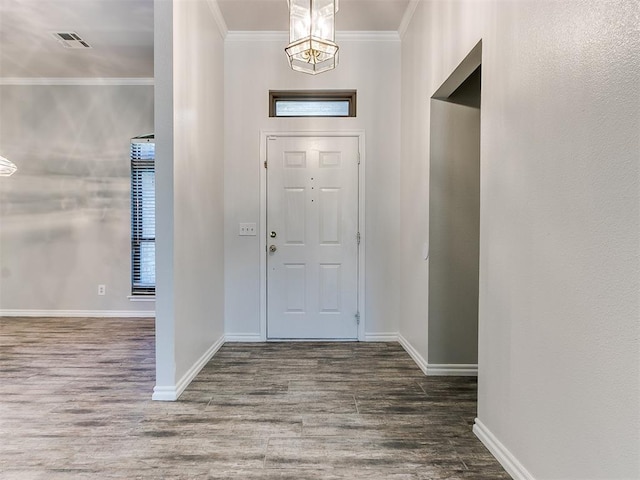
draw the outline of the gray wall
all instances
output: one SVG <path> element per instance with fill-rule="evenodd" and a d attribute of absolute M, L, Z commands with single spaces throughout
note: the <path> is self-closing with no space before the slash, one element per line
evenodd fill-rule
<path fill-rule="evenodd" d="M 260 218 L 260 131 L 306 131 L 323 132 L 364 130 L 366 135 L 363 153 L 366 185 L 364 202 L 366 225 L 362 233 L 366 250 L 364 262 L 365 278 L 365 304 L 362 313 L 366 338 L 371 340 L 394 336 L 398 329 L 397 314 L 399 307 L 398 257 L 400 238 L 399 210 L 400 74 L 399 40 L 370 41 L 339 39 L 341 64 L 333 71 L 314 76 L 301 74 L 290 69 L 282 50 L 288 38 L 271 35 L 256 38 L 230 34 L 225 43 L 226 62 L 225 67 L 225 186 L 225 290 L 226 330 L 235 338 L 260 339 L 260 258 L 259 237 L 238 237 L 238 222 L 258 222 Z M 357 118 L 269 118 L 268 113 L 268 89 L 336 89 L 357 88 Z M 246 62 L 239 62 L 238 58 L 251 58 L 252 67 L 259 75 L 248 73 Z M 372 65 L 378 62 L 386 66 L 372 75 Z"/>
<path fill-rule="evenodd" d="M 0 86 L 0 154 L 12 160 L 20 169 L 13 177 L 0 177 L 0 311 L 69 311 L 117 311 L 154 310 L 153 303 L 132 303 L 126 298 L 130 293 L 130 194 L 129 143 L 132 136 L 153 132 L 153 86 L 52 86 L 5 86 Z M 106 284 L 106 296 L 97 296 L 97 284 Z"/>
<path fill-rule="evenodd" d="M 431 116 L 429 234 L 430 257 L 429 262 L 429 307 L 428 364 L 477 364 L 478 340 L 478 287 L 480 187 L 480 73 L 477 69 L 446 101 L 431 100 Z"/>
<path fill-rule="evenodd" d="M 429 199 L 428 167 L 430 147 L 430 97 L 482 38 L 481 212 L 479 285 L 478 418 L 474 429 L 517 478 L 579 480 L 640 478 L 640 301 L 640 163 L 639 159 L 640 131 L 640 37 L 638 33 L 639 2 L 631 0 L 577 0 L 566 2 L 547 0 L 420 1 L 402 41 L 402 198 L 401 304 L 400 333 L 426 359 L 427 303 L 425 292 L 427 266 L 419 253 L 428 233 L 421 219 Z"/>
<path fill-rule="evenodd" d="M 184 2 L 169 2 L 157 0 L 154 11 L 155 39 L 155 74 L 156 94 L 157 234 L 156 266 L 158 302 L 156 320 L 156 385 L 153 398 L 159 400 L 174 400 L 224 339 L 224 98 L 223 89 L 224 41 L 207 2 L 203 0 Z"/>

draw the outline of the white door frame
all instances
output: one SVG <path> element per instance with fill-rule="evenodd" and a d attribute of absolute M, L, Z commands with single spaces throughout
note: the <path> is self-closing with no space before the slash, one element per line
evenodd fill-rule
<path fill-rule="evenodd" d="M 360 321 L 358 327 L 358 341 L 364 341 L 366 320 L 365 311 L 365 251 L 366 239 L 365 230 L 365 134 L 364 130 L 328 131 L 266 131 L 260 130 L 260 221 L 259 225 L 260 249 L 260 336 L 262 341 L 267 341 L 267 241 L 265 233 L 267 226 L 267 172 L 264 166 L 267 159 L 267 142 L 269 137 L 354 137 L 358 139 L 360 159 L 358 178 L 359 185 L 358 200 L 358 231 L 362 234 L 358 254 L 358 309 L 360 316 Z"/>

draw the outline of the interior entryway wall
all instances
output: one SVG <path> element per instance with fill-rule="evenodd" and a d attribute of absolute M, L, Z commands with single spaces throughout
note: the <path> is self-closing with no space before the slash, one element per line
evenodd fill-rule
<path fill-rule="evenodd" d="M 225 165 L 224 172 L 225 194 L 225 328 L 227 341 L 261 341 L 266 338 L 264 325 L 261 321 L 261 275 L 260 264 L 264 251 L 259 244 L 263 232 L 257 232 L 256 236 L 239 236 L 239 223 L 259 223 L 261 207 L 260 158 L 261 134 L 268 132 L 366 132 L 366 140 L 361 153 L 366 155 L 366 189 L 362 203 L 366 211 L 366 229 L 361 233 L 366 245 L 363 287 L 367 298 L 361 313 L 366 319 L 366 329 L 358 336 L 363 340 L 396 340 L 398 330 L 399 295 L 400 183 L 400 39 L 397 33 L 357 34 L 339 36 L 340 64 L 335 70 L 314 77 L 290 70 L 283 47 L 287 42 L 287 34 L 243 34 L 230 32 L 225 41 Z M 297 90 L 357 89 L 357 116 L 352 118 L 269 118 L 269 90 Z M 251 59 L 245 63 L 237 59 Z"/>
<path fill-rule="evenodd" d="M 480 276 L 479 288 L 478 415 L 474 430 L 515 479 L 640 478 L 640 428 L 638 355 L 640 270 L 638 261 L 640 229 L 640 178 L 638 174 L 639 107 L 637 86 L 640 82 L 640 38 L 637 33 L 638 3 L 626 0 L 601 2 L 524 0 L 519 2 L 491 1 L 420 1 L 402 42 L 402 291 L 400 332 L 426 358 L 427 329 L 426 264 L 419 255 L 427 230 L 420 218 L 429 200 L 428 168 L 431 96 L 478 41 L 483 38 L 482 85 Z"/>
<path fill-rule="evenodd" d="M 154 12 L 156 180 L 156 382 L 153 398 L 157 400 L 176 400 L 189 383 L 224 342 L 224 298 L 223 294 L 224 268 L 223 228 L 224 216 L 224 179 L 220 173 L 223 167 L 223 121 L 222 108 L 224 96 L 222 71 L 224 48 L 224 38 L 205 1 L 191 2 L 156 2 Z"/>

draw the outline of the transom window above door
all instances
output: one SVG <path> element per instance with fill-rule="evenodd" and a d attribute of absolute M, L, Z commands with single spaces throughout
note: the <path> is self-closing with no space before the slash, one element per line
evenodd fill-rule
<path fill-rule="evenodd" d="M 356 117 L 356 90 L 303 90 L 277 91 L 271 90 L 269 94 L 269 117 Z"/>

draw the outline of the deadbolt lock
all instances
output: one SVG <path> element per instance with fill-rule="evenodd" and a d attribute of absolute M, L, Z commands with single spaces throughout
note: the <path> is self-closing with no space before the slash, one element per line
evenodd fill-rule
<path fill-rule="evenodd" d="M 270 233 L 270 237 L 272 238 L 276 238 L 277 235 L 275 231 L 271 231 Z"/>

